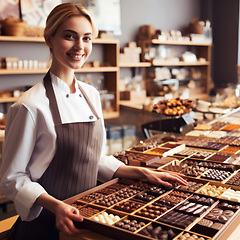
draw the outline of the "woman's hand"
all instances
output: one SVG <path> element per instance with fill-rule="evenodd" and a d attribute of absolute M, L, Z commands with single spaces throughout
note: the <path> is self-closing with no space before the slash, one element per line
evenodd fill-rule
<path fill-rule="evenodd" d="M 84 219 L 80 216 L 79 211 L 78 209 L 70 205 L 63 203 L 65 202 L 60 202 L 57 207 L 56 210 L 55 214 L 56 216 L 56 226 L 58 229 L 60 231 L 66 235 L 71 236 L 79 234 L 84 230 L 79 229 L 75 226 L 73 221 L 80 222 L 84 221 L 82 220 Z"/>
<path fill-rule="evenodd" d="M 124 165 L 121 165 L 117 170 L 114 175 L 113 177 L 125 178 L 140 179 L 146 178 L 148 181 L 154 184 L 158 185 L 162 185 L 166 187 L 172 187 L 171 181 L 172 182 L 177 182 L 183 185 L 187 185 L 187 181 L 182 178 L 181 175 L 174 173 L 161 172 L 149 170 L 149 169 L 141 167 L 136 167 Z"/>
<path fill-rule="evenodd" d="M 145 176 L 147 180 L 151 183 L 158 185 L 162 185 L 166 187 L 172 187 L 172 186 L 171 182 L 177 182 L 183 185 L 187 185 L 187 181 L 185 180 L 179 175 L 175 173 L 160 172 L 150 171 L 148 172 L 147 172 Z"/>
<path fill-rule="evenodd" d="M 53 197 L 46 193 L 42 193 L 38 198 L 36 202 L 36 203 L 54 213 L 56 217 L 56 225 L 57 229 L 66 235 L 71 236 L 79 234 L 85 231 L 86 230 L 79 229 L 74 225 L 74 221 L 78 222 L 82 222 L 83 220 L 84 219 L 80 216 L 79 211 L 78 209 L 59 200 Z"/>

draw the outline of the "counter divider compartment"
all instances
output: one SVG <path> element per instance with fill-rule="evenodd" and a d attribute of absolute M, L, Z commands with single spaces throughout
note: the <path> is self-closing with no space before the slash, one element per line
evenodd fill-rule
<path fill-rule="evenodd" d="M 203 237 L 204 239 L 205 240 L 210 240 L 211 238 L 211 237 L 204 235 L 189 231 L 184 231 L 182 232 L 172 240 L 179 240 L 179 236 L 180 237 L 186 233 L 189 233 L 191 235 L 195 235 L 199 237 L 197 238 Z"/>

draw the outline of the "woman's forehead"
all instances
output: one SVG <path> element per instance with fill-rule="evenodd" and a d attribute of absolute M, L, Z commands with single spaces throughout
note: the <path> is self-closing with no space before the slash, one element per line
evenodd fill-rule
<path fill-rule="evenodd" d="M 60 31 L 71 30 L 77 32 L 92 33 L 92 26 L 90 22 L 86 17 L 82 16 L 73 16 L 67 19 L 67 20 L 63 22 L 59 28 Z"/>

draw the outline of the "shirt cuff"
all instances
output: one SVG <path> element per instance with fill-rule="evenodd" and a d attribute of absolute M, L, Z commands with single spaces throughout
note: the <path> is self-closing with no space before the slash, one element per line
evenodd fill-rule
<path fill-rule="evenodd" d="M 17 194 L 14 200 L 14 201 L 16 208 L 17 213 L 18 213 L 22 220 L 26 221 L 30 221 L 38 217 L 42 209 L 42 207 L 36 204 L 33 204 L 37 201 L 36 200 L 41 194 L 46 192 L 44 188 L 39 184 L 35 182 L 28 182 L 30 183 L 25 183 L 21 188 Z"/>
<path fill-rule="evenodd" d="M 120 166 L 124 165 L 124 163 L 120 161 L 113 156 L 105 156 L 101 158 L 99 166 L 98 175 L 98 179 L 103 182 L 106 182 L 112 179 L 114 174 Z"/>

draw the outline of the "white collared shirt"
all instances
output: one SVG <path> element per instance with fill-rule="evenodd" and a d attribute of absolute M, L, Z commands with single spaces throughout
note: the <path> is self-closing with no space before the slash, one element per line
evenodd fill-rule
<path fill-rule="evenodd" d="M 36 182 L 42 175 L 49 165 L 55 154 L 56 148 L 56 135 L 52 115 L 49 107 L 49 103 L 42 80 L 29 90 L 21 97 L 19 101 L 12 105 L 7 114 L 5 136 L 5 144 L 3 154 L 1 172 L 1 189 L 4 195 L 14 202 L 16 209 L 22 220 L 33 220 L 38 216 L 42 208 L 34 203 L 39 196 L 45 192 L 44 188 Z M 53 88 L 56 98 L 62 123 L 85 122 L 96 121 L 96 118 L 89 107 L 78 86 L 79 83 L 86 93 L 96 110 L 102 121 L 102 125 L 104 129 L 103 146 L 99 167 L 98 178 L 103 181 L 107 181 L 111 179 L 114 173 L 123 163 L 112 156 L 106 156 L 106 135 L 101 107 L 100 95 L 94 87 L 79 81 L 75 81 L 76 92 L 70 94 L 70 90 L 67 84 L 56 76 L 51 74 Z"/>

